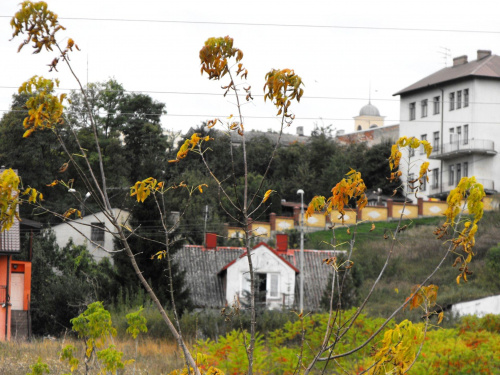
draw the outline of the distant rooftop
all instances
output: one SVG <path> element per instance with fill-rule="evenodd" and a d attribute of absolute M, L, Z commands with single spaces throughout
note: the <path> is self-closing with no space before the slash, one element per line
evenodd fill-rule
<path fill-rule="evenodd" d="M 359 116 L 375 116 L 380 117 L 380 113 L 377 107 L 376 107 L 370 103 L 368 103 L 368 104 L 362 107 L 360 111 Z"/>
<path fill-rule="evenodd" d="M 394 96 L 399 95 L 403 95 L 447 82 L 463 79 L 469 77 L 478 77 L 500 79 L 500 56 L 492 55 L 490 50 L 477 50 L 477 60 L 469 62 L 467 56 L 461 56 L 454 58 L 454 62 L 453 66 L 444 68 L 395 93 Z"/>

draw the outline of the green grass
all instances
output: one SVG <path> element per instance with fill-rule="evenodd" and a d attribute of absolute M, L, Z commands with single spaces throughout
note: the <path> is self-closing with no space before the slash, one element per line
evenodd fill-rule
<path fill-rule="evenodd" d="M 334 232 L 337 244 L 346 243 L 350 241 L 355 234 L 356 243 L 359 245 L 365 242 L 383 238 L 386 233 L 395 231 L 398 224 L 398 220 L 375 222 L 375 229 L 371 231 L 372 226 L 372 222 L 368 221 L 364 221 L 356 225 L 349 226 L 350 234 L 347 233 L 347 226 L 338 225 L 332 230 L 319 231 L 309 233 L 306 237 L 306 244 L 309 248 L 322 249 L 331 249 L 332 237 Z M 444 222 L 444 218 L 440 217 L 429 217 L 410 220 L 402 220 L 401 227 L 406 225 L 409 229 L 421 226 L 433 226 L 435 227 Z"/>

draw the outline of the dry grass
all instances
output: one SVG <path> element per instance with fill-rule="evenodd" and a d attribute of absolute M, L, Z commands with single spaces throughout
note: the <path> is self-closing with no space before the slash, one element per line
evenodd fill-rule
<path fill-rule="evenodd" d="M 68 364 L 59 361 L 59 353 L 64 345 L 71 343 L 79 348 L 82 348 L 82 343 L 69 340 L 34 340 L 31 342 L 24 342 L 14 341 L 6 343 L 0 341 L 0 375 L 23 375 L 30 372 L 30 366 L 35 363 L 39 357 L 50 367 L 50 374 L 61 374 L 70 372 Z M 167 374 L 174 369 L 183 367 L 182 356 L 174 343 L 150 339 L 139 341 L 138 350 L 135 366 L 135 375 L 156 374 Z M 123 359 L 131 359 L 135 358 L 135 342 L 131 340 L 125 341 L 119 341 L 115 339 L 115 346 L 124 353 Z M 121 374 L 134 374 L 134 364 L 131 364 L 123 371 L 118 372 Z M 76 374 L 83 374 L 83 366 L 73 373 Z"/>

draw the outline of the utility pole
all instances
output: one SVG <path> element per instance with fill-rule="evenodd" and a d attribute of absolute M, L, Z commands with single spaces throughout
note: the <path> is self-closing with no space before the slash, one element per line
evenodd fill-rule
<path fill-rule="evenodd" d="M 206 246 L 206 232 L 208 216 L 208 205 L 206 205 L 205 208 L 204 225 L 204 229 L 203 242 L 205 248 Z"/>
<path fill-rule="evenodd" d="M 300 234 L 300 269 L 299 267 L 300 273 L 300 298 L 299 302 L 300 312 L 303 313 L 303 306 L 304 284 L 304 221 L 303 198 L 304 192 L 301 188 L 297 192 L 301 197 L 301 211 Z"/>

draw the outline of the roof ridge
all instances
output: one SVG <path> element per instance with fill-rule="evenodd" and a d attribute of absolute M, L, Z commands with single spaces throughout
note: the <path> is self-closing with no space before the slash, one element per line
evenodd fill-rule
<path fill-rule="evenodd" d="M 473 69 L 470 74 L 473 75 L 475 75 L 479 69 L 483 67 L 488 61 L 492 59 L 495 55 L 491 55 L 485 58 L 480 59 L 485 61 L 479 63 L 476 68 Z M 476 60 L 476 62 L 479 62 L 481 60 Z"/>

